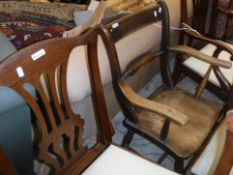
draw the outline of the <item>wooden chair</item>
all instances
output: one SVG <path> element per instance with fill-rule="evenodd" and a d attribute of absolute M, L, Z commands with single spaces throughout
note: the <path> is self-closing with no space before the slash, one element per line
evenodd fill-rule
<path fill-rule="evenodd" d="M 201 52 L 206 54 L 211 55 L 221 60 L 230 61 L 232 60 L 233 46 L 225 42 L 220 41 L 205 37 L 206 33 L 205 32 L 207 27 L 206 27 L 208 19 L 208 15 L 207 13 L 209 5 L 208 1 L 192 0 L 193 4 L 193 16 L 191 20 L 191 26 L 200 33 L 200 35 L 192 31 L 188 30 L 181 32 L 180 43 L 183 44 L 192 45 L 198 48 Z M 233 74 L 233 67 L 229 69 L 214 67 L 216 66 L 211 66 L 202 61 L 197 60 L 192 57 L 180 57 L 177 61 L 174 76 L 177 81 L 181 76 L 181 75 L 185 75 L 190 77 L 194 80 L 198 82 L 202 81 L 203 77 L 210 77 L 205 79 L 208 80 L 206 88 L 215 94 L 221 99 L 225 101 L 227 100 L 230 89 L 232 84 Z M 181 0 L 181 22 L 186 22 L 187 24 L 190 20 L 187 15 L 188 11 L 187 4 L 188 0 Z"/>
<path fill-rule="evenodd" d="M 166 4 L 162 1 L 158 1 L 157 4 L 138 13 L 125 17 L 105 26 L 101 26 L 101 34 L 108 52 L 109 59 L 114 90 L 120 106 L 126 118 L 123 123 L 128 130 L 121 145 L 128 148 L 135 132 L 158 146 L 175 159 L 174 169 L 181 174 L 185 173 L 195 160 L 208 142 L 213 132 L 223 117 L 224 111 L 222 106 L 214 102 L 198 96 L 206 83 L 203 83 L 199 87 L 195 95 L 189 93 L 177 87 L 173 79 L 169 64 L 169 56 L 170 52 L 174 52 L 186 55 L 190 55 L 196 58 L 207 62 L 214 67 L 223 67 L 227 68 L 231 67 L 231 63 L 226 61 L 219 60 L 213 57 L 205 55 L 190 47 L 182 45 L 171 47 L 169 45 L 169 16 Z M 120 65 L 120 59 L 116 47 L 117 42 L 149 25 L 155 25 L 161 29 L 161 49 L 151 49 L 139 57 L 135 58 L 128 65 L 126 70 L 122 69 Z M 155 59 L 159 59 L 160 63 L 160 68 L 163 84 L 160 88 L 155 90 L 149 98 L 145 98 L 138 95 L 128 84 L 127 79 L 137 73 L 146 65 Z M 184 159 L 191 158 L 186 167 L 184 167 Z M 150 36 L 156 40 L 158 36 Z M 162 23 L 156 23 L 160 21 Z"/>
<path fill-rule="evenodd" d="M 20 94 L 31 108 L 34 113 L 35 142 L 36 150 L 34 151 L 36 159 L 45 163 L 50 166 L 51 170 L 54 174 L 78 174 L 100 154 L 105 149 L 107 145 L 111 143 L 112 131 L 110 123 L 108 119 L 101 83 L 98 69 L 96 45 L 97 39 L 96 31 L 89 32 L 89 34 L 79 38 L 61 39 L 52 39 L 41 42 L 21 50 L 4 61 L 0 66 L 0 86 L 8 86 Z M 84 121 L 80 115 L 74 113 L 71 108 L 67 93 L 67 88 L 66 83 L 67 79 L 66 74 L 69 55 L 74 47 L 87 44 L 88 62 L 88 67 L 97 67 L 90 74 L 93 93 L 93 101 L 97 118 L 97 123 L 99 127 L 98 140 L 95 146 L 89 149 L 83 145 L 82 140 Z M 38 97 L 34 97 L 23 88 L 26 83 L 33 85 L 37 93 Z M 44 77 L 47 86 L 44 86 L 40 78 Z"/>
<path fill-rule="evenodd" d="M 113 132 L 107 113 L 104 97 L 97 56 L 97 27 L 78 38 L 60 38 L 52 39 L 40 42 L 23 49 L 7 58 L 5 61 L 0 64 L 0 86 L 6 86 L 14 90 L 19 93 L 31 108 L 34 114 L 32 117 L 32 125 L 34 129 L 34 159 L 43 165 L 49 167 L 49 174 L 64 175 L 76 175 L 80 174 L 87 175 L 97 175 L 132 174 L 139 175 L 146 171 L 148 175 L 153 175 L 155 171 L 162 175 L 168 174 L 172 175 L 176 174 L 149 161 L 111 144 L 111 140 Z M 80 115 L 73 112 L 71 106 L 71 102 L 69 99 L 67 89 L 67 76 L 69 57 L 72 50 L 76 47 L 86 45 L 87 57 L 87 65 L 89 72 L 89 77 L 92 90 L 92 100 L 96 117 L 97 133 L 97 142 L 92 146 L 84 144 L 82 139 L 84 131 L 84 120 Z M 12 166 L 9 160 L 0 150 L 0 160 L 4 161 L 0 167 L 0 173 L 15 175 L 20 173 L 6 168 Z M 35 89 L 37 93 L 36 97 L 30 93 L 25 88 L 24 84 L 31 84 Z M 76 57 L 79 59 L 86 59 L 84 58 Z M 127 162 L 130 166 L 125 166 Z M 141 165 L 136 167 L 135 164 Z M 83 82 L 76 82 L 81 84 Z"/>

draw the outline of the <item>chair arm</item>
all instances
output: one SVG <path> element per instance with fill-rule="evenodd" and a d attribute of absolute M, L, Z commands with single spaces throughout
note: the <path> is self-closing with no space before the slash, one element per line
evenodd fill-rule
<path fill-rule="evenodd" d="M 190 47 L 183 45 L 181 45 L 179 46 L 170 47 L 169 49 L 170 51 L 179 52 L 192 56 L 198 59 L 208 63 L 214 66 L 217 66 L 227 68 L 231 68 L 232 64 L 230 61 L 227 61 L 221 60 L 215 57 L 209 56 L 197 50 Z"/>
<path fill-rule="evenodd" d="M 146 99 L 142 97 L 137 94 L 129 87 L 125 81 L 121 80 L 119 82 L 119 86 L 121 90 L 121 91 L 129 102 L 134 106 L 139 108 L 151 111 L 151 112 L 158 113 L 162 115 L 167 117 L 177 123 L 181 125 L 185 125 L 188 122 L 189 118 L 189 117 L 170 107 L 161 103 Z"/>
<path fill-rule="evenodd" d="M 233 55 L 233 49 L 227 45 L 227 44 L 222 41 L 209 38 L 210 37 L 206 37 L 202 35 L 198 35 L 198 34 L 192 31 L 188 30 L 184 30 L 186 34 L 190 36 L 195 39 L 203 41 L 216 45 L 219 49 L 224 50 L 228 52 L 232 55 Z"/>

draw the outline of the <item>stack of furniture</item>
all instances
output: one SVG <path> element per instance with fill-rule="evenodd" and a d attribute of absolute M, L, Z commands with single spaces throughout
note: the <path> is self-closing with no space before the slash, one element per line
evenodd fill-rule
<path fill-rule="evenodd" d="M 107 112 L 99 67 L 99 58 L 97 52 L 99 28 L 96 28 L 79 37 L 69 38 L 58 38 L 39 42 L 24 49 L 12 55 L 0 65 L 0 86 L 6 86 L 18 92 L 30 107 L 33 113 L 31 123 L 33 127 L 34 157 L 38 162 L 49 167 L 49 174 L 63 174 L 72 175 L 83 174 L 85 175 L 124 174 L 122 173 L 139 175 L 144 173 L 148 175 L 153 175 L 155 172 L 162 175 L 168 174 L 175 175 L 176 173 L 172 172 L 138 156 L 111 144 L 111 139 L 113 132 Z M 86 129 L 85 127 L 86 123 L 81 115 L 73 111 L 69 98 L 67 88 L 67 79 L 69 56 L 73 49 L 84 44 L 87 49 L 87 60 L 86 65 L 89 71 L 89 77 L 91 86 L 92 102 L 96 119 L 94 123 L 97 127 L 96 142 L 92 145 L 86 145 L 83 141 L 83 135 Z M 153 14 L 160 8 L 164 9 L 165 3 L 159 3 L 147 10 L 143 11 L 140 15 L 147 13 Z M 24 84 L 29 84 L 34 87 L 37 95 L 35 96 L 25 88 Z M 78 82 L 80 87 L 82 82 Z M 77 87 L 76 91 L 81 90 Z"/>

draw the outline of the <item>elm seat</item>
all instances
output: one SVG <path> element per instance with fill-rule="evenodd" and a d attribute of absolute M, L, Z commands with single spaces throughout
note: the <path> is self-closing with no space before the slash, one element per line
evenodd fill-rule
<path fill-rule="evenodd" d="M 174 152 L 181 157 L 187 157 L 195 152 L 208 135 L 210 130 L 213 126 L 222 108 L 222 105 L 202 98 L 198 99 L 192 97 L 192 95 L 181 89 L 169 90 L 162 89 L 157 92 L 148 98 L 152 100 L 169 106 L 190 117 L 187 125 L 181 126 L 174 122 L 171 123 L 168 135 L 166 139 L 162 143 L 168 146 Z M 143 110 L 137 110 L 136 115 L 139 121 L 137 125 L 130 125 L 139 129 L 156 139 L 160 137 L 160 133 L 163 127 L 165 120 L 165 118 L 159 114 L 158 114 Z M 125 121 L 130 124 L 129 120 Z M 187 137 L 189 139 L 183 139 Z"/>

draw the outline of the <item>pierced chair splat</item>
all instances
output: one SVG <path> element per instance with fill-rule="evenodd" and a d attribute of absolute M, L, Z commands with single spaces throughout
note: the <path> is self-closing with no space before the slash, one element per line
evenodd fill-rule
<path fill-rule="evenodd" d="M 111 143 L 112 129 L 108 117 L 103 94 L 101 80 L 98 67 L 97 52 L 97 35 L 96 30 L 89 31 L 89 33 L 78 38 L 68 38 L 70 39 L 59 38 L 43 41 L 30 46 L 17 52 L 0 64 L 0 86 L 7 86 L 19 93 L 31 108 L 34 114 L 33 124 L 35 136 L 34 140 L 35 150 L 34 148 L 35 159 L 45 164 L 50 167 L 50 174 L 79 174 Z M 98 128 L 98 135 L 96 144 L 90 148 L 84 145 L 82 138 L 84 130 L 84 120 L 80 115 L 73 112 L 71 106 L 68 95 L 67 88 L 67 74 L 68 58 L 74 47 L 85 45 L 87 49 L 87 67 L 95 67 L 95 69 L 90 69 L 90 77 L 92 89 L 93 104 Z M 31 95 L 24 87 L 25 84 L 31 84 L 35 89 L 37 93 L 37 97 Z"/>

